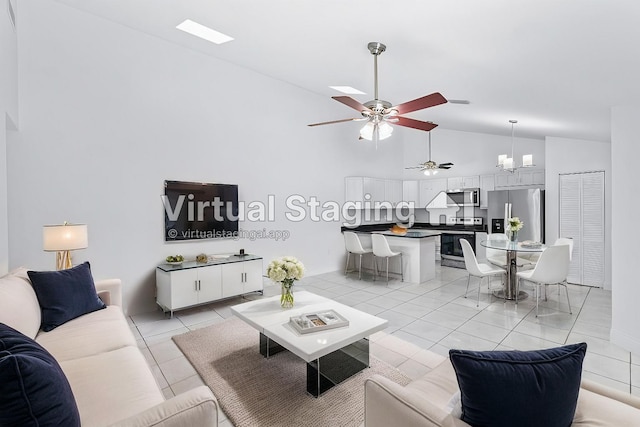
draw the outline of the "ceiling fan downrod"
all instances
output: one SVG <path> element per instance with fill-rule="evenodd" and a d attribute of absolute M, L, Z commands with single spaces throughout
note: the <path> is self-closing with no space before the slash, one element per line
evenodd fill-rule
<path fill-rule="evenodd" d="M 379 42 L 370 42 L 367 47 L 371 53 L 374 57 L 374 99 L 378 101 L 378 68 L 377 59 L 380 54 L 386 50 L 386 46 Z"/>

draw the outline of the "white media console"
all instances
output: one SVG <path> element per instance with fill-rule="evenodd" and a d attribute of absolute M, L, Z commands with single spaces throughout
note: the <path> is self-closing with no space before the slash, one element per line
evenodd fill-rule
<path fill-rule="evenodd" d="M 180 265 L 162 264 L 156 268 L 157 304 L 166 312 L 170 312 L 172 317 L 174 311 L 185 308 L 235 296 L 263 290 L 262 271 L 262 258 L 254 255 L 232 255 L 227 258 L 214 260 L 206 263 L 199 263 L 194 261 L 184 262 Z"/>

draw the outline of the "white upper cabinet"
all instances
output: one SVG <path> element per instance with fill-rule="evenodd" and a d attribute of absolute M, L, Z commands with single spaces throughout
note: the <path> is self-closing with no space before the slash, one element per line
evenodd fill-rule
<path fill-rule="evenodd" d="M 369 199 L 372 203 L 385 201 L 385 181 L 384 179 L 364 177 L 364 197 L 367 201 L 367 194 L 370 195 L 370 199 Z"/>
<path fill-rule="evenodd" d="M 363 202 L 364 198 L 364 182 L 362 177 L 345 177 L 345 202 Z"/>
<path fill-rule="evenodd" d="M 419 184 L 419 206 L 422 208 L 447 208 L 447 198 L 446 194 L 447 186 L 447 179 L 443 178 L 444 179 L 439 179 L 421 180 Z"/>
<path fill-rule="evenodd" d="M 420 207 L 419 206 L 419 181 L 415 180 L 410 181 L 402 181 L 403 189 L 403 201 L 413 203 L 416 208 Z"/>
<path fill-rule="evenodd" d="M 385 201 L 390 202 L 394 207 L 403 200 L 403 182 L 400 180 L 392 180 L 388 179 L 384 180 L 385 190 Z"/>
<path fill-rule="evenodd" d="M 400 180 L 395 180 L 365 177 L 345 177 L 345 201 L 350 202 L 358 202 L 363 203 L 366 201 L 371 203 L 371 208 L 376 203 L 388 202 L 395 206 L 403 199 L 403 182 Z"/>
<path fill-rule="evenodd" d="M 480 176 L 480 209 L 488 209 L 488 192 L 495 190 L 495 175 L 491 174 L 492 175 L 484 175 Z"/>
<path fill-rule="evenodd" d="M 456 177 L 452 177 L 447 179 L 447 189 L 452 190 L 462 189 L 467 188 L 480 188 L 480 181 L 479 176 L 475 175 L 476 176 Z"/>
<path fill-rule="evenodd" d="M 543 186 L 545 183 L 545 171 L 538 169 L 520 169 L 512 173 L 508 172 L 502 172 L 495 175 L 495 188 L 522 186 Z"/>

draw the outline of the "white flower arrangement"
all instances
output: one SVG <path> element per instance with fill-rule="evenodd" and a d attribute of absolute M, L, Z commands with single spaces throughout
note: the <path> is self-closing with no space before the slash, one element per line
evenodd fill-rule
<path fill-rule="evenodd" d="M 281 283 L 285 286 L 289 287 L 292 286 L 295 280 L 299 280 L 304 277 L 305 269 L 304 264 L 296 258 L 291 256 L 286 256 L 284 257 L 275 259 L 269 263 L 267 270 L 267 275 L 272 281 Z"/>
<path fill-rule="evenodd" d="M 520 217 L 511 217 L 513 218 L 508 218 L 507 223 L 508 221 L 508 225 L 507 229 L 510 231 L 518 231 L 522 228 L 524 224 L 519 218 Z"/>

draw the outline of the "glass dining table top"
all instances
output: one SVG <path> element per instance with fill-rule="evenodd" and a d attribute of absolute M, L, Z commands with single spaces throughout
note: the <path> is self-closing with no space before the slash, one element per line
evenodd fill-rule
<path fill-rule="evenodd" d="M 509 240 L 494 240 L 490 239 L 488 240 L 484 240 L 479 243 L 483 246 L 487 248 L 500 250 L 522 252 L 532 252 L 530 253 L 542 252 L 548 247 L 540 243 L 536 244 L 524 242 L 513 242 Z"/>

